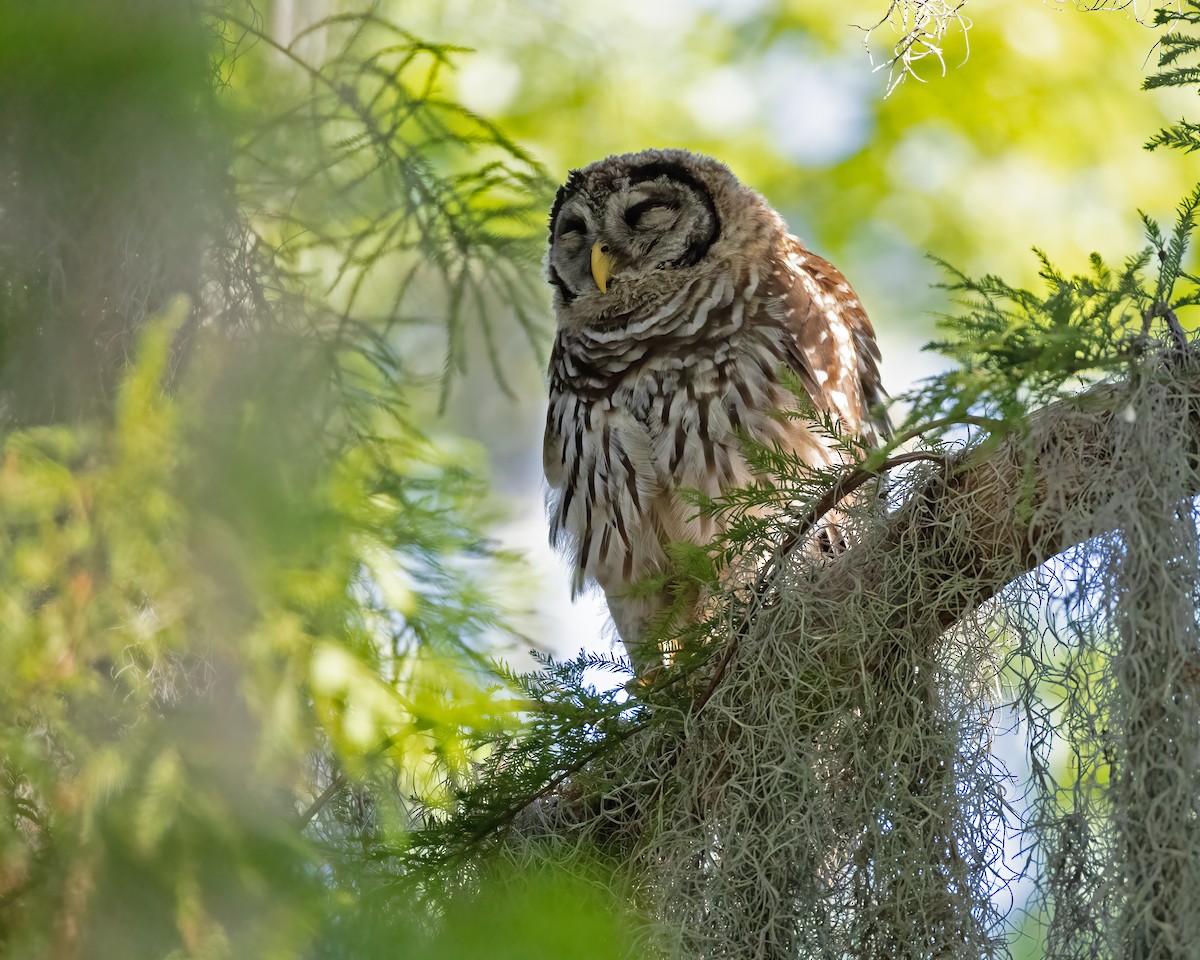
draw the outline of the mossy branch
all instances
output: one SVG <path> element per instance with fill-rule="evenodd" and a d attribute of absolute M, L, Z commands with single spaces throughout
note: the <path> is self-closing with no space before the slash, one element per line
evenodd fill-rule
<path fill-rule="evenodd" d="M 1105 382 L 1080 395 L 1049 404 L 1029 417 L 1028 428 L 986 448 L 965 450 L 923 481 L 874 538 L 850 549 L 845 556 L 820 572 L 811 588 L 833 607 L 868 582 L 878 594 L 888 595 L 911 630 L 915 617 L 931 647 L 949 626 L 1003 589 L 1007 584 L 1063 551 L 1104 532 L 1089 521 L 1102 497 L 1114 495 L 1094 482 L 1113 458 L 1116 431 L 1125 412 L 1129 383 Z M 1192 355 L 1181 361 L 1174 343 L 1160 356 L 1144 360 L 1162 375 L 1180 378 L 1180 386 L 1200 395 L 1200 365 Z M 892 567 L 887 558 L 919 543 L 906 577 L 880 576 L 875 573 Z M 1193 458 L 1200 458 L 1200 410 L 1198 406 L 1189 418 L 1190 434 L 1182 439 Z M 931 573 L 954 569 L 953 589 L 946 589 L 946 581 L 931 582 Z"/>

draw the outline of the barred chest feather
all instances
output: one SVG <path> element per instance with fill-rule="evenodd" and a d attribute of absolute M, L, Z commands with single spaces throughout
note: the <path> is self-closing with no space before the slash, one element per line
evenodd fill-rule
<path fill-rule="evenodd" d="M 569 548 L 574 560 L 576 591 L 592 578 L 607 590 L 619 589 L 663 568 L 665 543 L 673 541 L 708 542 L 717 531 L 680 494 L 680 488 L 695 488 L 711 496 L 752 479 L 742 454 L 740 433 L 764 443 L 777 442 L 813 463 L 829 463 L 834 457 L 801 420 L 781 418 L 777 411 L 796 408 L 796 397 L 782 385 L 781 370 L 800 365 L 783 300 L 770 289 L 758 291 L 760 278 L 753 270 L 738 283 L 729 275 L 691 282 L 657 312 L 642 318 L 622 318 L 609 329 L 560 330 L 552 352 L 544 466 L 550 486 L 551 543 Z"/>

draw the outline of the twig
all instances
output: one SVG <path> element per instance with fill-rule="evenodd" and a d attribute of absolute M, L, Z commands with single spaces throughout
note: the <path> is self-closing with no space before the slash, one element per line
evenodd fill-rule
<path fill-rule="evenodd" d="M 580 770 L 598 756 L 620 743 L 628 739 L 648 726 L 649 720 L 643 720 L 632 725 L 624 730 L 603 739 L 592 749 L 568 765 L 536 791 L 522 798 L 476 830 L 467 847 L 475 847 L 494 832 L 510 824 L 522 812 L 550 793 L 572 775 Z"/>
<path fill-rule="evenodd" d="M 348 779 L 344 772 L 339 771 L 331 782 L 300 816 L 297 824 L 302 828 L 308 825 L 313 819 L 348 782 Z"/>
<path fill-rule="evenodd" d="M 312 802 L 300 815 L 298 819 L 298 826 L 302 829 L 310 823 L 320 812 L 349 782 L 349 778 L 343 771 L 339 771 L 333 778 L 330 783 Z M 367 756 L 367 760 L 374 760 L 381 756 L 395 745 L 399 738 L 394 735 L 386 738 L 372 751 Z"/>
<path fill-rule="evenodd" d="M 749 625 L 760 607 L 770 580 L 779 568 L 778 563 L 789 556 L 824 517 L 848 496 L 869 481 L 898 466 L 915 462 L 934 462 L 944 465 L 949 464 L 949 458 L 944 455 L 918 451 L 892 456 L 876 467 L 859 467 L 844 475 L 824 494 L 819 498 L 797 524 L 789 529 L 779 548 L 777 560 L 760 575 L 741 628 L 731 639 L 717 666 L 709 683 L 695 704 L 693 716 L 697 715 L 712 697 L 726 673 L 729 664 L 739 647 Z"/>
<path fill-rule="evenodd" d="M 916 451 L 890 457 L 877 467 L 859 467 L 838 479 L 830 489 L 818 499 L 800 521 L 789 530 L 780 545 L 779 554 L 780 559 L 787 557 L 817 525 L 824 516 L 830 512 L 847 497 L 866 483 L 897 466 L 915 462 L 934 462 L 945 465 L 948 461 L 947 455 Z"/>

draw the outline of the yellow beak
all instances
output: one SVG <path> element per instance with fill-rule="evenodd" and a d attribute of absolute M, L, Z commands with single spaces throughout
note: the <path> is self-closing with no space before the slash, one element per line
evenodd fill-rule
<path fill-rule="evenodd" d="M 616 259 L 608 251 L 607 245 L 596 242 L 591 249 L 591 268 L 594 279 L 601 293 L 606 293 L 608 280 L 610 276 Z"/>

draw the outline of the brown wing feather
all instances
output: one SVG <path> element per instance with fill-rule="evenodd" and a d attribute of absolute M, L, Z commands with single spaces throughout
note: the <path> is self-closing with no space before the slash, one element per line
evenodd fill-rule
<path fill-rule="evenodd" d="M 782 293 L 787 317 L 797 350 L 793 366 L 818 407 L 836 416 L 850 433 L 873 445 L 891 437 L 891 427 L 882 405 L 886 398 L 879 374 L 880 354 L 872 325 L 859 299 L 840 271 L 827 261 L 807 250 L 796 238 L 789 236 L 781 276 L 788 280 Z"/>

